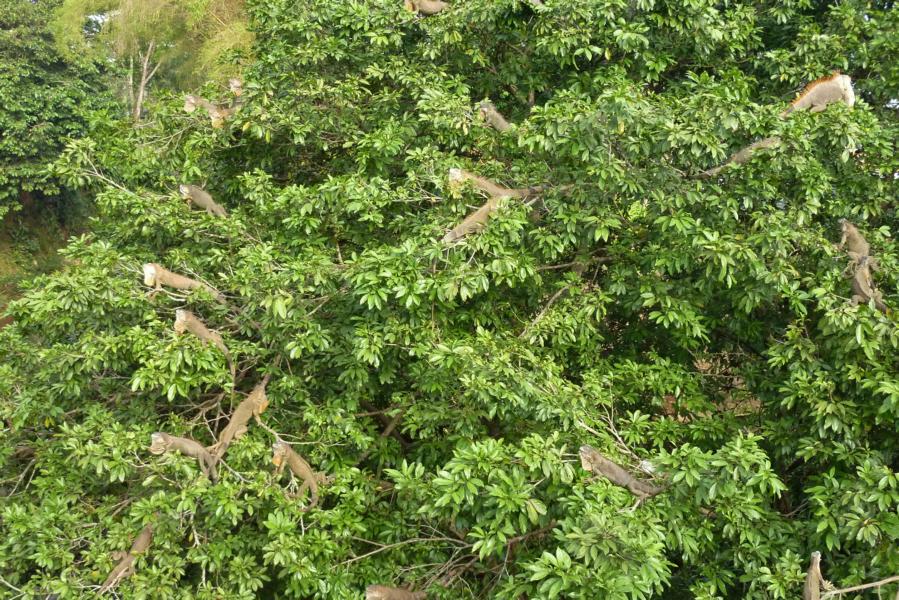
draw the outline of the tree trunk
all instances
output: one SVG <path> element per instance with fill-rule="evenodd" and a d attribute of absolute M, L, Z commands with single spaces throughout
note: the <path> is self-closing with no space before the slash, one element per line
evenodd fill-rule
<path fill-rule="evenodd" d="M 152 70 L 149 70 L 151 56 L 155 46 L 155 41 L 150 40 L 145 54 L 139 55 L 142 61 L 141 76 L 136 98 L 133 107 L 133 121 L 136 123 L 140 121 L 142 106 L 146 93 L 146 87 L 158 68 L 159 62 L 154 66 Z"/>
<path fill-rule="evenodd" d="M 133 72 L 134 68 L 133 61 L 133 54 L 129 58 L 129 66 L 127 86 L 127 101 L 132 110 L 135 104 L 134 85 L 134 81 Z"/>

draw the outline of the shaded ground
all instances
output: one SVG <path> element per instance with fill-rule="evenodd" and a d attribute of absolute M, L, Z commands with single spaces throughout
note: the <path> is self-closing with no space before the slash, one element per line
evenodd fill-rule
<path fill-rule="evenodd" d="M 73 215 L 71 209 L 64 214 L 57 202 L 44 202 L 36 201 L 27 203 L 21 210 L 8 213 L 0 222 L 0 316 L 8 302 L 18 296 L 20 283 L 34 275 L 50 272 L 60 267 L 62 262 L 58 249 L 64 246 L 69 235 L 83 230 L 87 220 L 84 215 Z"/>

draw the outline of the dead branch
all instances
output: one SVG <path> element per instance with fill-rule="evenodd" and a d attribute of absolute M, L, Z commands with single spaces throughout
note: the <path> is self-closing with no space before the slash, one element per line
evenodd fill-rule
<path fill-rule="evenodd" d="M 866 584 L 859 585 L 846 588 L 836 589 L 824 592 L 821 596 L 822 600 L 836 596 L 840 596 L 847 593 L 864 590 L 866 589 L 879 588 L 887 584 L 899 581 L 899 574 L 882 580 Z"/>
<path fill-rule="evenodd" d="M 572 261 L 570 262 L 554 265 L 541 265 L 536 267 L 535 270 L 538 271 L 553 270 L 562 269 L 579 265 L 585 264 L 585 261 Z M 586 264 L 599 263 L 607 263 L 612 261 L 612 257 L 592 257 L 586 261 Z"/>
<path fill-rule="evenodd" d="M 133 108 L 133 119 L 135 123 L 139 122 L 143 103 L 146 92 L 146 88 L 149 82 L 155 74 L 159 66 L 158 62 L 150 72 L 149 68 L 150 64 L 150 59 L 155 47 L 155 41 L 151 40 L 149 43 L 145 54 L 139 55 L 142 61 L 141 77 L 135 102 Z"/>
<path fill-rule="evenodd" d="M 467 547 L 471 547 L 471 545 L 457 539 L 446 537 L 439 537 L 435 538 L 414 538 L 386 545 L 376 542 L 354 538 L 379 547 L 374 550 L 365 554 L 359 555 L 342 562 L 337 566 L 344 566 L 381 552 L 405 545 L 416 543 L 439 542 L 449 542 Z"/>
<path fill-rule="evenodd" d="M 525 541 L 533 537 L 541 536 L 554 529 L 558 523 L 554 520 L 545 526 L 536 530 L 530 531 L 524 534 L 510 538 L 507 542 L 507 547 L 512 546 Z"/>

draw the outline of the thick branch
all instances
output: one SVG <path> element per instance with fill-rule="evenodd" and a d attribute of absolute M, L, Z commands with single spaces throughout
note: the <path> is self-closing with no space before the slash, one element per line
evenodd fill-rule
<path fill-rule="evenodd" d="M 361 402 L 360 404 L 377 419 L 381 422 L 387 432 L 386 435 L 390 435 L 396 439 L 404 449 L 409 446 L 409 441 L 404 438 L 396 429 L 396 422 L 391 426 L 392 420 L 387 418 L 387 417 L 384 413 L 391 409 L 389 408 L 379 412 L 373 405 L 367 402 Z M 402 412 L 397 417 L 401 417 L 403 413 Z"/>
<path fill-rule="evenodd" d="M 405 413 L 405 409 L 401 409 L 387 425 L 380 435 L 380 440 L 394 434 L 397 426 Z M 356 463 L 357 465 L 364 461 L 370 454 L 374 447 L 373 445 L 363 452 L 363 453 Z M 383 413 L 374 415 L 382 419 L 384 417 Z"/>
<path fill-rule="evenodd" d="M 133 58 L 132 54 L 129 58 L 128 83 L 128 99 L 129 105 L 133 110 L 134 102 L 134 95 Z"/>

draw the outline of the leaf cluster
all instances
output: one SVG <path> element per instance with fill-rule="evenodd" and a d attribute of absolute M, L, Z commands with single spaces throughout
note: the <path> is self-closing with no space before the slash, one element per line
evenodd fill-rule
<path fill-rule="evenodd" d="M 859 3 L 572 0 L 568 2 L 455 1 L 434 17 L 417 16 L 391 0 L 348 2 L 257 0 L 248 4 L 256 60 L 245 73 L 246 102 L 222 130 L 182 111 L 180 98 L 159 96 L 142 128 L 102 119 L 91 138 L 71 143 L 53 169 L 60 179 L 96 194 L 98 213 L 93 233 L 69 243 L 66 270 L 37 279 L 9 311 L 15 324 L 0 331 L 0 411 L 11 432 L 0 445 L 0 565 L 9 583 L 28 592 L 85 594 L 105 578 L 118 551 L 158 512 L 160 533 L 122 589 L 136 596 L 358 598 L 368 583 L 413 587 L 435 598 L 796 598 L 811 551 L 822 551 L 826 578 L 849 585 L 899 572 L 896 469 L 899 396 L 896 317 L 850 301 L 846 253 L 835 249 L 841 217 L 860 226 L 881 266 L 873 277 L 887 305 L 897 308 L 896 109 L 885 102 L 899 87 L 892 64 L 872 59 L 894 45 L 891 7 Z M 163 430 L 211 444 L 233 408 L 266 372 L 271 374 L 264 428 L 255 425 L 230 447 L 219 483 L 211 486 L 187 457 L 154 457 L 145 451 L 150 432 Z M 506 198 L 481 232 L 448 246 L 442 235 L 486 200 L 472 186 L 450 187 L 449 168 L 462 168 L 510 188 L 545 186 L 533 205 Z M 292 443 L 317 470 L 330 476 L 318 507 L 307 512 L 270 477 L 271 430 Z M 777 117 L 802 82 L 838 66 L 853 77 L 858 103 Z M 628 490 L 582 470 L 576 451 L 584 443 L 665 491 L 639 502 Z M 203 292 L 146 294 L 139 269 L 147 261 L 204 280 L 228 296 L 227 307 Z M 188 308 L 219 332 L 238 363 L 234 381 L 222 354 L 170 330 L 176 308 Z M 695 177 L 756 138 L 775 135 L 784 143 L 708 180 Z M 174 191 L 183 180 L 203 185 L 230 213 L 224 220 L 187 207 Z M 501 135 L 478 118 L 477 105 L 487 97 L 515 126 Z M 821 37 L 843 53 L 822 55 Z"/>

